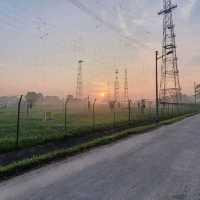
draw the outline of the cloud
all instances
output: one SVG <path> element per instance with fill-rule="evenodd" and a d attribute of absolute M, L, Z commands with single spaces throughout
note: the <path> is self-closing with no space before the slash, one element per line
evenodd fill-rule
<path fill-rule="evenodd" d="M 192 17 L 193 10 L 195 7 L 196 3 L 198 3 L 198 0 L 186 0 L 183 5 L 182 9 L 181 10 L 181 14 L 183 18 L 187 20 L 190 19 L 191 15 Z"/>
<path fill-rule="evenodd" d="M 117 6 L 117 12 L 119 20 L 119 24 L 122 31 L 126 36 L 130 36 L 131 35 L 127 24 L 125 19 L 121 11 L 121 10 L 120 6 Z"/>
<path fill-rule="evenodd" d="M 195 66 L 200 66 L 200 54 L 198 55 L 196 55 L 192 57 L 189 63 L 190 65 Z"/>
<path fill-rule="evenodd" d="M 200 0 L 196 1 L 195 6 L 194 4 L 193 9 L 191 15 L 191 19 L 193 23 L 197 23 L 199 27 L 200 11 L 199 13 L 200 7 L 200 1 L 198 1 Z"/>

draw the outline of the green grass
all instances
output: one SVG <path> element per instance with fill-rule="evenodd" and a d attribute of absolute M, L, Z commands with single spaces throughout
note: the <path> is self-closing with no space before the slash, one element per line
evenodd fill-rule
<path fill-rule="evenodd" d="M 0 167 L 0 180 L 3 180 L 15 175 L 22 173 L 35 167 L 43 166 L 43 165 L 55 160 L 66 158 L 73 155 L 90 150 L 90 149 L 101 145 L 105 145 L 117 140 L 127 137 L 130 135 L 142 133 L 156 128 L 161 126 L 169 124 L 174 123 L 192 115 L 193 114 L 186 114 L 186 115 L 163 121 L 158 124 L 152 124 L 140 127 L 132 128 L 122 131 L 121 131 L 110 136 L 105 136 L 94 140 L 87 143 L 83 144 L 67 149 L 63 149 L 47 153 L 47 154 L 43 155 L 33 156 L 32 158 L 23 160 L 9 164 L 5 166 Z"/>
<path fill-rule="evenodd" d="M 65 132 L 64 125 L 64 109 L 62 105 L 58 106 L 51 107 L 45 106 L 34 106 L 29 116 L 26 115 L 26 111 L 25 107 L 22 107 L 21 120 L 19 140 L 19 148 L 31 147 L 32 146 L 56 140 L 61 140 L 67 136 L 65 135 L 73 135 L 78 136 L 82 134 L 89 133 L 93 131 L 92 120 L 92 113 L 87 111 L 87 107 L 85 105 L 76 109 L 77 108 L 71 107 L 67 116 L 67 132 Z M 15 151 L 16 137 L 16 131 L 17 111 L 16 106 L 12 108 L 0 108 L 0 153 L 11 151 Z M 114 125 L 113 114 L 107 106 L 100 105 L 102 106 L 97 105 L 95 110 L 96 112 L 96 117 L 95 130 L 99 131 L 110 128 L 124 125 L 128 125 L 128 110 L 123 108 L 116 110 L 116 119 Z M 131 122 L 129 122 L 130 127 L 133 127 L 154 123 L 155 119 L 155 112 L 147 109 L 143 113 L 136 111 L 136 108 L 132 108 L 131 113 Z M 161 112 L 161 120 L 169 119 L 186 113 L 190 113 L 194 111 L 194 109 L 188 108 L 178 112 L 177 109 L 165 111 Z M 45 121 L 44 118 L 44 111 L 50 111 L 53 115 L 53 119 Z"/>

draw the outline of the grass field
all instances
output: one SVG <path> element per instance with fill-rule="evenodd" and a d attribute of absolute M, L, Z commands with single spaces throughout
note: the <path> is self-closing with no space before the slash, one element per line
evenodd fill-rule
<path fill-rule="evenodd" d="M 95 120 L 93 120 L 93 115 L 92 108 L 89 112 L 86 105 L 73 106 L 73 105 L 67 108 L 66 129 L 65 128 L 65 114 L 64 105 L 60 105 L 56 106 L 34 106 L 28 116 L 25 106 L 22 106 L 21 111 L 20 119 L 19 146 L 20 148 L 40 144 L 57 139 L 61 139 L 67 135 L 78 135 L 95 131 L 107 129 L 115 127 L 125 126 L 124 125 L 134 127 L 144 124 L 154 123 L 155 119 L 155 109 L 150 107 L 143 110 L 143 113 L 137 106 L 132 106 L 130 111 L 125 107 L 118 108 L 113 111 L 111 111 L 108 105 L 96 105 L 95 110 Z M 14 150 L 16 146 L 17 112 L 17 106 L 7 108 L 0 108 L 0 153 L 7 151 Z M 166 119 L 171 118 L 182 114 L 194 112 L 195 110 L 194 106 L 184 106 L 179 107 L 175 106 L 165 106 L 164 108 L 160 108 L 160 119 Z M 51 113 L 51 119 L 45 120 L 44 113 L 47 112 Z"/>

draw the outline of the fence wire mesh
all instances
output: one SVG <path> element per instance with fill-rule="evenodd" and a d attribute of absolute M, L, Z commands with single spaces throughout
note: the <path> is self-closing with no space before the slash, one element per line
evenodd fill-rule
<path fill-rule="evenodd" d="M 93 107 L 88 107 L 87 103 L 67 102 L 66 105 L 65 101 L 55 105 L 45 104 L 36 104 L 31 106 L 27 103 L 25 98 L 21 99 L 19 121 L 18 120 L 18 112 L 19 96 L 6 106 L 0 106 L 0 152 L 16 148 L 16 144 L 20 147 L 28 147 L 54 140 L 68 136 L 80 136 L 81 134 L 90 133 L 121 127 L 134 127 L 155 122 L 156 114 L 155 105 L 151 102 L 146 104 L 139 102 L 128 102 L 131 104 L 116 105 L 112 108 L 107 104 L 100 104 L 96 103 Z M 194 104 L 159 104 L 159 116 L 160 120 L 169 119 L 178 116 L 199 111 L 199 106 Z M 17 142 L 17 125 L 19 122 L 18 145 Z"/>

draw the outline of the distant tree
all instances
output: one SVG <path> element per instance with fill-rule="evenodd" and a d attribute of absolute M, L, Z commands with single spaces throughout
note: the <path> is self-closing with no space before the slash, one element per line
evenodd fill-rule
<path fill-rule="evenodd" d="M 40 93 L 32 92 L 28 92 L 25 97 L 28 105 L 30 109 L 33 107 L 36 102 L 43 98 L 43 95 Z"/>

